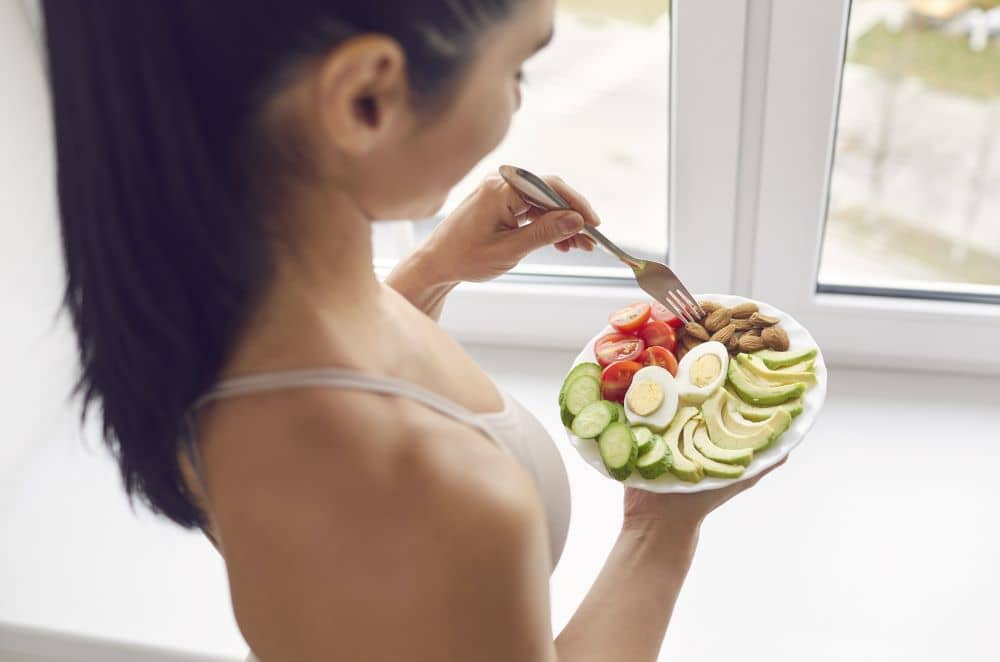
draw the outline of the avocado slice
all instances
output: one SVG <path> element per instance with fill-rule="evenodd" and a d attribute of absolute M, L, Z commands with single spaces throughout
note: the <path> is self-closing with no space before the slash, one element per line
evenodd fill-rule
<path fill-rule="evenodd" d="M 728 449 L 720 448 L 712 442 L 704 423 L 700 422 L 694 431 L 692 440 L 695 448 L 708 459 L 731 464 L 749 465 L 753 456 L 753 449 Z"/>
<path fill-rule="evenodd" d="M 698 482 L 705 476 L 705 471 L 701 465 L 692 461 L 681 452 L 679 445 L 680 436 L 683 428 L 698 412 L 696 407 L 681 407 L 662 436 L 671 454 L 672 460 L 669 470 L 682 480 L 690 482 Z"/>
<path fill-rule="evenodd" d="M 768 368 L 775 369 L 779 369 L 791 366 L 801 362 L 816 358 L 817 352 L 817 348 L 803 350 L 789 350 L 785 351 L 763 350 L 754 353 L 753 355 L 761 359 Z"/>
<path fill-rule="evenodd" d="M 765 384 L 755 379 L 744 369 L 739 361 L 730 361 L 727 377 L 740 398 L 753 405 L 762 406 L 774 406 L 800 396 L 806 391 L 806 383 L 798 382 L 792 384 Z M 721 388 L 719 392 L 728 392 Z M 709 434 L 713 433 L 709 428 Z"/>
<path fill-rule="evenodd" d="M 785 368 L 780 369 L 781 372 L 815 372 L 815 359 L 809 359 Z"/>
<path fill-rule="evenodd" d="M 737 399 L 728 394 L 723 400 L 722 411 L 722 421 L 727 430 L 737 435 L 746 436 L 757 434 L 760 429 L 770 426 L 770 422 L 778 408 L 774 409 L 770 416 L 761 421 L 750 421 L 739 414 L 736 408 Z M 789 423 L 792 417 L 789 414 Z"/>
<path fill-rule="evenodd" d="M 701 424 L 697 421 L 691 420 L 684 426 L 681 449 L 688 459 L 702 467 L 706 475 L 714 477 L 727 478 L 737 478 L 745 471 L 745 466 L 721 463 L 704 456 L 697 448 L 693 440 L 694 432 Z"/>
<path fill-rule="evenodd" d="M 729 429 L 723 419 L 723 409 L 727 399 L 733 397 L 727 390 L 720 389 L 702 405 L 702 412 L 711 441 L 722 449 L 750 449 L 758 451 L 766 447 L 789 427 L 791 422 L 791 415 L 782 409 L 776 408 L 774 414 L 767 420 L 755 425 L 760 425 L 750 433 L 739 433 Z"/>
<path fill-rule="evenodd" d="M 802 413 L 804 407 L 804 403 L 801 397 L 772 407 L 756 407 L 743 401 L 735 391 L 731 384 L 727 384 L 726 388 L 734 396 L 732 400 L 736 411 L 747 420 L 756 422 L 766 420 L 772 416 L 776 408 L 785 409 L 793 419 Z"/>
<path fill-rule="evenodd" d="M 811 385 L 817 382 L 814 372 L 794 372 L 783 370 L 773 370 L 767 367 L 761 359 L 745 353 L 737 354 L 736 360 L 752 375 L 765 383 L 784 384 L 792 384 L 799 382 Z"/>

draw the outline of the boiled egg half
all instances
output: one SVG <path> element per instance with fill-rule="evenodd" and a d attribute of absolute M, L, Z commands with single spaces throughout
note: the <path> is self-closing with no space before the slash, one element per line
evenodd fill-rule
<path fill-rule="evenodd" d="M 726 346 L 716 341 L 708 341 L 694 347 L 679 362 L 676 379 L 681 400 L 689 404 L 699 405 L 709 398 L 725 382 L 730 358 Z"/>
<path fill-rule="evenodd" d="M 679 399 L 678 384 L 672 374 L 661 366 L 649 366 L 636 371 L 624 399 L 626 418 L 632 425 L 644 425 L 658 432 L 666 429 L 676 413 Z"/>

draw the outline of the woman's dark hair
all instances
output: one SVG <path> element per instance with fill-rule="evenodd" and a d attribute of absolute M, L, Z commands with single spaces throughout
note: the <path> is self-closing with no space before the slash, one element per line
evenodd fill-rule
<path fill-rule="evenodd" d="M 231 347 L 271 273 L 270 243 L 263 216 L 247 193 L 245 155 L 262 156 L 257 119 L 266 101 L 300 65 L 325 54 L 360 33 L 382 33 L 398 41 L 404 52 L 415 105 L 426 105 L 445 98 L 474 54 L 482 31 L 509 14 L 514 0 L 43 0 L 56 144 L 58 194 L 67 281 L 64 304 L 72 315 L 82 372 L 75 390 L 83 399 L 82 417 L 99 402 L 104 438 L 120 466 L 126 492 L 186 528 L 205 523 L 184 484 L 177 457 L 191 404 L 216 381 Z"/>

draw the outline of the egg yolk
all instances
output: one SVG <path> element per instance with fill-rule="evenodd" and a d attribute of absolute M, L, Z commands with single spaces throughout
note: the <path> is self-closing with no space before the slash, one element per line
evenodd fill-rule
<path fill-rule="evenodd" d="M 703 387 L 707 386 L 715 381 L 721 372 L 722 366 L 719 357 L 713 354 L 706 354 L 697 359 L 693 365 L 690 372 L 690 377 L 691 383 L 698 387 Z"/>
<path fill-rule="evenodd" d="M 660 384 L 650 381 L 642 381 L 632 385 L 627 394 L 626 399 L 629 406 L 633 412 L 641 416 L 646 416 L 651 414 L 657 410 L 662 404 L 664 400 L 664 391 Z"/>

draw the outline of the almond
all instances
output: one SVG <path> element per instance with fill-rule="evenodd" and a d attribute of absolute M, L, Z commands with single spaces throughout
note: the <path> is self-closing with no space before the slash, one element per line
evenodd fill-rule
<path fill-rule="evenodd" d="M 752 328 L 754 329 L 747 330 L 744 335 L 749 335 L 753 336 L 760 337 L 761 335 L 762 330 L 759 328 Z"/>
<path fill-rule="evenodd" d="M 704 327 L 695 322 L 689 322 L 684 327 L 686 336 L 690 336 L 703 341 L 709 340 L 710 335 Z"/>
<path fill-rule="evenodd" d="M 772 326 L 762 330 L 761 338 L 765 345 L 771 349 L 778 351 L 785 351 L 789 349 L 789 338 L 786 332 L 778 326 Z"/>
<path fill-rule="evenodd" d="M 709 332 L 713 333 L 719 330 L 731 322 L 731 314 L 728 308 L 719 308 L 708 315 L 704 320 L 703 325 Z"/>
<path fill-rule="evenodd" d="M 749 318 L 754 325 L 760 327 L 768 327 L 777 324 L 780 320 L 777 318 L 764 315 L 758 312 L 754 312 Z"/>
<path fill-rule="evenodd" d="M 691 335 L 685 335 L 681 342 L 682 342 L 682 346 L 689 350 L 703 343 L 704 340 L 695 337 Z"/>
<path fill-rule="evenodd" d="M 733 318 L 742 319 L 749 318 L 754 313 L 758 312 L 758 308 L 757 304 L 750 302 L 745 302 L 731 308 L 731 314 Z"/>
<path fill-rule="evenodd" d="M 754 324 L 752 320 L 748 319 L 736 319 L 734 318 L 732 322 L 735 325 L 738 332 L 747 331 L 754 328 Z"/>
<path fill-rule="evenodd" d="M 723 307 L 716 302 L 708 301 L 697 301 L 698 304 L 707 315 Z"/>
<path fill-rule="evenodd" d="M 740 337 L 738 346 L 740 351 L 745 352 L 755 352 L 765 349 L 765 345 L 762 338 L 754 335 L 745 334 Z"/>
<path fill-rule="evenodd" d="M 726 344 L 727 350 L 732 354 L 739 351 L 739 335 L 735 333 L 727 340 Z"/>
<path fill-rule="evenodd" d="M 736 332 L 736 328 L 734 324 L 730 323 L 717 331 L 711 336 L 710 340 L 716 341 L 724 344 L 728 343 L 731 338 L 733 338 Z"/>
<path fill-rule="evenodd" d="M 687 354 L 689 350 L 681 344 L 676 347 L 674 353 L 676 358 L 678 362 L 683 359 L 683 357 Z"/>

